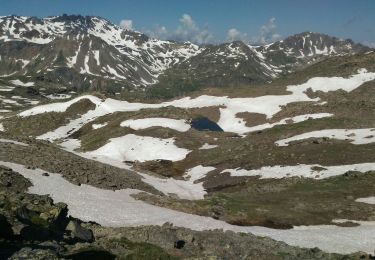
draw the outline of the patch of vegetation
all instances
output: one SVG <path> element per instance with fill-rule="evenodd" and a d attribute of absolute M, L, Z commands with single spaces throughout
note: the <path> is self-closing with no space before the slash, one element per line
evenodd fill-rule
<path fill-rule="evenodd" d="M 31 222 L 36 225 L 44 228 L 48 228 L 49 226 L 49 222 L 47 220 L 40 218 L 42 217 L 37 216 L 33 216 L 31 219 Z"/>
<path fill-rule="evenodd" d="M 357 198 L 373 196 L 375 185 L 375 172 L 362 173 L 354 172 L 349 172 L 344 175 L 318 180 L 302 178 L 267 179 L 249 178 L 240 185 L 224 187 L 218 191 L 212 191 L 204 200 L 191 201 L 160 197 L 142 194 L 136 197 L 150 203 L 190 213 L 214 217 L 235 225 L 247 226 L 256 225 L 282 229 L 300 225 L 308 225 L 331 224 L 333 219 L 367 220 L 375 218 L 375 205 L 356 202 Z"/>
<path fill-rule="evenodd" d="M 146 90 L 146 98 L 155 99 L 160 99 L 165 100 L 174 98 L 184 96 L 190 93 L 199 89 L 199 85 L 195 82 L 192 80 L 184 80 L 179 78 L 175 78 L 171 77 L 173 78 L 169 78 L 161 83 L 159 83 L 150 87 Z"/>
<path fill-rule="evenodd" d="M 363 173 L 350 172 L 342 176 L 333 177 L 321 180 L 305 179 L 259 180 L 247 182 L 241 187 L 223 189 L 222 191 L 213 194 L 206 199 L 197 203 L 208 205 L 212 208 L 219 207 L 223 212 L 223 217 L 226 221 L 239 224 L 247 224 L 252 222 L 263 221 L 265 225 L 285 226 L 298 225 L 306 225 L 329 224 L 332 219 L 340 219 L 363 220 L 374 217 L 375 206 L 357 202 L 355 202 L 355 198 L 373 196 L 373 191 L 375 187 L 375 172 Z"/>
<path fill-rule="evenodd" d="M 56 112 L 44 113 L 26 117 L 20 117 L 16 116 L 4 120 L 3 123 L 8 132 L 10 132 L 15 135 L 26 136 L 37 136 L 56 129 L 61 126 L 67 124 L 72 119 L 76 118 L 80 115 L 86 113 L 86 112 L 95 108 L 95 106 L 90 100 L 84 99 L 77 102 L 72 105 L 64 112 Z"/>
<path fill-rule="evenodd" d="M 121 245 L 126 247 L 130 252 L 129 254 L 123 256 L 119 256 L 119 259 L 126 260 L 150 259 L 165 260 L 170 260 L 179 259 L 170 255 L 161 248 L 155 245 L 143 242 L 132 242 L 125 238 L 121 238 L 123 239 L 116 240 L 112 240 L 111 242 L 120 243 Z"/>

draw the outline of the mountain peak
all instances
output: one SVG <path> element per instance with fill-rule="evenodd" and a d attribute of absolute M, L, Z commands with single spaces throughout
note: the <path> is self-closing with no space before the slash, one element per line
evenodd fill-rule
<path fill-rule="evenodd" d="M 288 37 L 281 41 L 258 47 L 250 46 L 241 41 L 218 44 L 211 44 L 200 47 L 188 42 L 183 43 L 153 39 L 142 33 L 123 29 L 100 16 L 64 15 L 43 18 L 16 16 L 10 16 L 0 17 L 0 43 L 12 50 L 23 47 L 27 53 L 23 57 L 20 53 L 11 51 L 0 53 L 4 57 L 3 64 L 8 58 L 8 63 L 2 66 L 7 69 L 2 73 L 8 75 L 14 73 L 22 75 L 33 74 L 58 74 L 56 71 L 61 69 L 70 70 L 83 75 L 85 80 L 89 80 L 86 76 L 118 82 L 131 88 L 155 84 L 159 80 L 159 76 L 172 67 L 176 67 L 175 71 L 194 71 L 195 75 L 215 80 L 208 81 L 211 84 L 227 84 L 227 81 L 221 81 L 222 77 L 230 74 L 242 77 L 241 82 L 249 83 L 269 80 L 283 73 L 287 73 L 330 55 L 345 55 L 367 50 L 368 48 L 354 43 L 350 40 L 343 40 L 323 34 L 311 32 L 304 32 Z M 78 88 L 82 82 L 73 83 L 66 81 Z"/>

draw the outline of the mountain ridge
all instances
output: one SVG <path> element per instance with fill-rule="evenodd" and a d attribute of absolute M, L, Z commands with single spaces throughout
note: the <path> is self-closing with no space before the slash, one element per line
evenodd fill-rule
<path fill-rule="evenodd" d="M 140 32 L 123 29 L 107 20 L 96 16 L 64 15 L 42 18 L 18 16 L 0 16 L 0 43 L 2 51 L 0 51 L 0 73 L 3 77 L 12 76 L 25 76 L 36 80 L 41 78 L 75 91 L 100 90 L 114 93 L 149 88 L 150 86 L 171 85 L 177 88 L 189 81 L 196 88 L 203 86 L 218 86 L 249 85 L 268 82 L 275 78 L 292 72 L 328 57 L 339 55 L 349 55 L 371 50 L 366 46 L 320 33 L 305 32 L 288 37 L 283 40 L 257 47 L 240 41 L 211 45 L 199 46 L 189 42 L 164 41 L 152 38 Z M 176 81 L 181 83 L 173 85 Z"/>

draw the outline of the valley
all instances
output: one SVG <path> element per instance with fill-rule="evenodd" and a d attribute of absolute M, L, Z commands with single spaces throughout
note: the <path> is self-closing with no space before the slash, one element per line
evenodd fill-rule
<path fill-rule="evenodd" d="M 237 251 L 245 259 L 370 259 L 375 250 L 375 206 L 373 201 L 375 184 L 375 52 L 367 46 L 322 34 L 306 32 L 263 46 L 254 46 L 238 41 L 215 45 L 200 46 L 190 43 L 157 40 L 137 32 L 122 29 L 102 17 L 66 16 L 39 18 L 14 16 L 0 17 L 0 225 L 9 231 L 6 235 L 0 234 L 0 258 L 25 251 L 29 259 L 39 250 L 48 259 L 96 254 L 112 259 L 134 255 L 135 259 L 154 259 L 194 258 L 235 259 Z M 43 237 L 29 237 L 35 228 Z M 32 250 L 21 249 L 27 244 Z"/>

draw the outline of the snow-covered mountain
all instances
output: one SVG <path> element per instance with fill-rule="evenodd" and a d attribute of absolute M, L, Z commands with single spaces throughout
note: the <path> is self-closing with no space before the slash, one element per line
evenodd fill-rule
<path fill-rule="evenodd" d="M 360 44 L 356 44 L 350 40 L 344 40 L 322 34 L 307 32 L 292 36 L 280 41 L 263 46 L 253 46 L 240 41 L 218 45 L 205 46 L 205 49 L 198 54 L 169 68 L 159 78 L 159 83 L 153 87 L 158 96 L 172 97 L 172 94 L 161 91 L 167 86 L 169 92 L 174 92 L 174 96 L 182 95 L 191 90 L 195 90 L 206 87 L 228 87 L 242 85 L 250 85 L 266 83 L 280 77 L 302 69 L 325 59 L 335 56 L 350 55 L 367 52 L 371 49 Z"/>
<path fill-rule="evenodd" d="M 0 18 L 0 43 L 2 47 L 0 52 L 1 58 L 1 75 L 19 75 L 47 73 L 57 70 L 61 72 L 61 68 L 67 68 L 84 75 L 122 81 L 131 86 L 143 86 L 155 83 L 158 75 L 171 66 L 199 53 L 199 47 L 190 43 L 179 43 L 152 39 L 143 34 L 123 29 L 102 18 L 97 17 L 69 16 L 64 15 L 57 17 L 50 17 L 42 19 L 31 17 L 8 16 Z"/>
<path fill-rule="evenodd" d="M 33 81 L 40 81 L 43 86 L 55 84 L 78 90 L 109 90 L 116 93 L 124 89 L 131 89 L 153 85 L 158 82 L 169 85 L 188 81 L 197 86 L 231 85 L 262 83 L 284 74 L 288 73 L 332 55 L 345 55 L 367 51 L 367 47 L 354 43 L 350 40 L 343 40 L 326 35 L 315 33 L 302 33 L 268 45 L 255 47 L 241 42 L 228 43 L 217 45 L 198 46 L 191 43 L 182 43 L 153 39 L 141 33 L 123 29 L 100 17 L 62 15 L 62 16 L 42 18 L 13 16 L 0 17 L 0 75 L 15 77 L 25 76 L 33 78 Z"/>
<path fill-rule="evenodd" d="M 270 44 L 256 48 L 261 58 L 266 61 L 269 65 L 285 72 L 297 69 L 320 60 L 329 56 L 342 55 L 348 55 L 368 51 L 369 48 L 360 44 L 355 43 L 349 39 L 345 40 L 323 34 L 310 32 L 306 32 L 298 34 L 286 38 L 286 39 Z"/>

